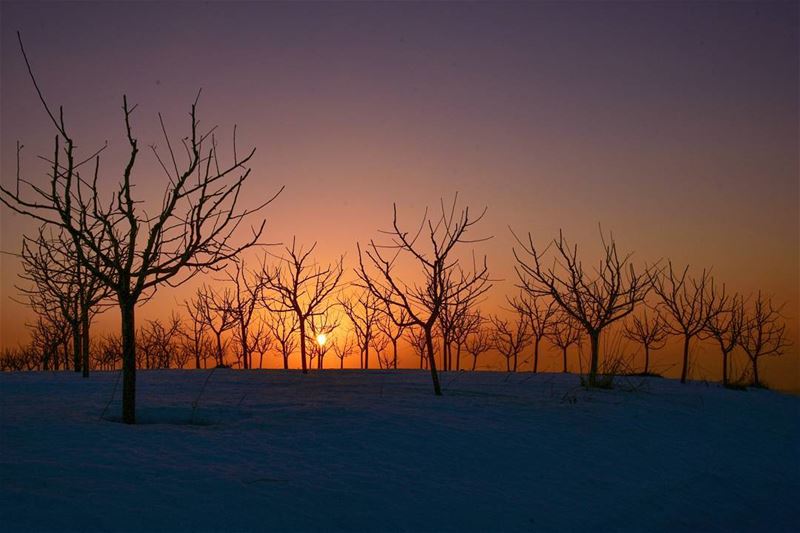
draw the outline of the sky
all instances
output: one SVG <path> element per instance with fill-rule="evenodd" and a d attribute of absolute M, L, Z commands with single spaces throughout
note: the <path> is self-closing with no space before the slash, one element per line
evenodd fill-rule
<path fill-rule="evenodd" d="M 749 293 L 761 289 L 785 302 L 791 337 L 797 343 L 799 219 L 798 164 L 798 5 L 794 2 L 643 2 L 416 3 L 138 2 L 88 3 L 3 2 L 0 65 L 0 179 L 7 186 L 15 181 L 15 141 L 24 143 L 22 173 L 40 180 L 45 169 L 35 155 L 50 153 L 54 134 L 29 79 L 15 37 L 19 30 L 46 98 L 54 105 L 63 105 L 67 122 L 85 154 L 108 141 L 101 183 L 115 184 L 121 174 L 125 145 L 121 108 L 123 94 L 138 105 L 132 125 L 142 145 L 162 144 L 157 113 L 161 112 L 174 139 L 187 134 L 189 106 L 201 88 L 199 112 L 202 126 L 216 125 L 229 150 L 233 124 L 237 125 L 237 146 L 257 147 L 245 196 L 254 205 L 285 185 L 285 192 L 265 211 L 269 242 L 318 242 L 317 257 L 325 263 L 344 253 L 347 266 L 355 265 L 356 242 L 365 242 L 390 225 L 394 201 L 411 227 L 425 208 L 457 193 L 462 204 L 489 211 L 479 230 L 493 239 L 476 247 L 498 280 L 484 305 L 493 311 L 514 288 L 511 227 L 544 244 L 561 229 L 592 259 L 601 223 L 640 264 L 661 259 L 698 269 L 709 268 L 729 289 Z M 14 300 L 18 260 L 4 255 L 0 259 L 0 345 L 22 341 L 29 312 Z M 800 388 L 800 365 L 796 346 L 789 357 L 766 363 L 766 379 L 784 388 Z M 0 250 L 18 252 L 22 233 L 34 231 L 35 225 L 5 209 L 0 210 Z M 133 176 L 143 198 L 156 198 L 165 181 L 152 156 L 145 153 Z M 162 316 L 192 291 L 190 286 L 163 292 L 141 309 L 138 318 Z M 716 365 L 717 353 L 710 346 L 698 348 L 698 365 Z M 99 320 L 110 327 L 118 317 L 112 310 Z"/>

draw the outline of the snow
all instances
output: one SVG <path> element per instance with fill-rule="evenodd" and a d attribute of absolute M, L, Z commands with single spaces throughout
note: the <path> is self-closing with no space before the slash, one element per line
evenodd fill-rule
<path fill-rule="evenodd" d="M 318 371 L 305 375 L 292 371 L 139 371 L 138 375 L 138 425 L 128 426 L 100 417 L 118 386 L 105 418 L 120 415 L 118 373 L 95 373 L 88 381 L 67 373 L 0 374 L 0 524 L 2 530 L 147 531 L 356 531 L 572 531 L 782 531 L 800 528 L 796 506 L 800 493 L 800 398 L 763 390 L 734 391 L 703 383 L 680 384 L 672 380 L 635 378 L 621 383 L 636 390 L 584 391 L 574 374 L 442 373 L 444 397 L 433 397 L 429 374 L 421 371 Z M 209 379 L 195 410 L 191 406 Z"/>

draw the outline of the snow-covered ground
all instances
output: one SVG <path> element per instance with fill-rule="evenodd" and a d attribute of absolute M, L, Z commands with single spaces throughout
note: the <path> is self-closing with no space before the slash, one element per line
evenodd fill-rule
<path fill-rule="evenodd" d="M 800 398 L 767 391 L 737 392 L 699 383 L 684 385 L 664 379 L 632 380 L 639 390 L 583 391 L 576 376 L 556 374 L 442 373 L 444 397 L 433 397 L 429 374 L 415 371 L 329 371 L 317 372 L 216 370 L 138 372 L 138 425 L 132 427 L 100 418 L 117 384 L 117 373 L 96 373 L 88 380 L 65 373 L 0 374 L 0 526 L 1 530 L 276 531 L 402 530 L 407 531 L 570 531 L 761 531 L 798 530 L 800 491 Z M 119 416 L 118 389 L 105 417 Z M 195 413 L 191 406 L 209 379 Z"/>

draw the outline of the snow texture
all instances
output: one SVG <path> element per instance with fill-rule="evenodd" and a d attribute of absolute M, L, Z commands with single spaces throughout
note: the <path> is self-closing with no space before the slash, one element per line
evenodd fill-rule
<path fill-rule="evenodd" d="M 682 385 L 672 380 L 635 378 L 620 382 L 638 390 L 582 390 L 576 376 L 562 374 L 442 373 L 443 397 L 433 397 L 429 373 L 418 371 L 318 371 L 305 375 L 292 371 L 139 371 L 137 426 L 118 424 L 121 384 L 116 373 L 95 373 L 88 381 L 69 373 L 0 374 L 0 528 L 4 531 L 385 531 L 797 531 L 800 494 L 800 398 L 762 390 L 734 391 L 702 383 Z"/>

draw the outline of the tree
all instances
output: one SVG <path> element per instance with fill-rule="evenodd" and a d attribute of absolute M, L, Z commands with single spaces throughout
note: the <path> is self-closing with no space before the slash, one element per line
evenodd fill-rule
<path fill-rule="evenodd" d="M 297 318 L 300 341 L 301 366 L 304 374 L 308 372 L 307 324 L 310 317 L 324 315 L 333 304 L 328 299 L 337 288 L 343 273 L 342 257 L 336 263 L 322 266 L 310 260 L 311 255 L 316 247 L 316 242 L 306 251 L 296 245 L 296 241 L 293 237 L 292 246 L 285 249 L 286 255 L 279 258 L 279 264 L 266 274 L 266 288 L 263 300 L 265 307 L 273 313 L 293 313 Z"/>
<path fill-rule="evenodd" d="M 573 318 L 582 326 L 590 340 L 591 356 L 588 384 L 592 386 L 596 384 L 599 355 L 599 338 L 605 328 L 631 313 L 637 304 L 643 301 L 651 287 L 651 269 L 645 268 L 643 272 L 637 272 L 630 259 L 632 254 L 620 255 L 612 234 L 607 239 L 601 229 L 600 236 L 603 252 L 599 262 L 592 272 L 586 271 L 578 255 L 578 247 L 569 245 L 561 232 L 545 250 L 537 249 L 529 232 L 526 242 L 515 236 L 522 251 L 513 250 L 516 261 L 515 269 L 523 289 L 533 296 L 548 296 L 553 298 L 564 312 Z M 551 267 L 544 264 L 547 252 L 552 246 L 555 258 Z"/>
<path fill-rule="evenodd" d="M 378 360 L 379 366 L 382 369 L 387 369 L 391 368 L 392 360 L 386 350 L 386 349 L 390 343 L 390 339 L 385 335 L 379 334 L 373 336 L 370 342 Z"/>
<path fill-rule="evenodd" d="M 189 326 L 181 330 L 184 340 L 195 359 L 195 368 L 200 369 L 202 359 L 204 369 L 206 365 L 206 361 L 211 355 L 211 350 L 207 350 L 207 339 L 206 332 L 208 329 L 208 324 L 206 318 L 210 312 L 205 308 L 206 300 L 202 295 L 203 289 L 197 291 L 195 298 L 184 301 L 183 306 L 189 316 L 190 321 Z"/>
<path fill-rule="evenodd" d="M 567 356 L 569 347 L 580 342 L 582 329 L 578 323 L 570 316 L 563 313 L 557 317 L 550 323 L 546 333 L 547 337 L 553 345 L 561 350 L 563 362 L 563 372 L 568 373 L 568 361 Z"/>
<path fill-rule="evenodd" d="M 208 330 L 212 331 L 215 342 L 215 350 L 216 364 L 217 368 L 225 367 L 225 356 L 228 340 L 223 341 L 223 335 L 228 331 L 236 327 L 236 318 L 231 310 L 233 306 L 230 304 L 231 298 L 230 289 L 225 289 L 221 294 L 206 285 L 197 291 L 196 298 L 203 302 L 192 305 L 202 313 L 201 318 L 204 322 Z"/>
<path fill-rule="evenodd" d="M 467 339 L 470 335 L 479 329 L 483 321 L 483 319 L 479 311 L 474 312 L 470 312 L 469 308 L 465 308 L 464 312 L 459 314 L 453 324 L 452 339 L 456 347 L 456 358 L 455 371 L 461 371 L 461 354 L 466 345 Z"/>
<path fill-rule="evenodd" d="M 308 341 L 311 347 L 309 351 L 309 358 L 311 363 L 316 357 L 317 363 L 317 368 L 320 370 L 324 368 L 324 358 L 331 348 L 330 340 L 334 331 L 339 325 L 339 320 L 329 312 L 322 314 L 314 314 L 309 317 L 309 331 L 310 333 Z"/>
<path fill-rule="evenodd" d="M 486 320 L 478 313 L 474 314 L 479 318 L 476 325 L 475 329 L 469 332 L 466 338 L 465 345 L 466 350 L 473 358 L 472 371 L 476 371 L 477 360 L 478 356 L 492 348 L 493 344 L 492 332 L 485 324 Z"/>
<path fill-rule="evenodd" d="M 365 369 L 369 369 L 369 349 L 381 316 L 381 310 L 379 306 L 380 300 L 368 290 L 362 290 L 356 297 L 344 298 L 340 298 L 339 302 L 345 314 L 352 324 L 354 333 L 359 346 L 361 357 L 361 368 Z"/>
<path fill-rule="evenodd" d="M 429 352 L 428 351 L 427 337 L 424 330 L 419 327 L 408 327 L 405 335 L 408 342 L 411 346 L 414 352 L 419 358 L 419 369 L 427 368 L 429 358 L 427 357 Z"/>
<path fill-rule="evenodd" d="M 181 324 L 180 319 L 174 312 L 167 321 L 163 322 L 159 319 L 146 321 L 144 325 L 139 329 L 137 341 L 139 348 L 137 352 L 137 361 L 139 368 L 170 368 L 174 360 L 175 354 L 181 350 L 178 341 L 181 336 Z"/>
<path fill-rule="evenodd" d="M 646 309 L 642 314 L 641 318 L 637 316 L 633 316 L 631 321 L 625 321 L 622 333 L 625 338 L 633 342 L 641 344 L 644 349 L 645 357 L 644 374 L 649 374 L 650 352 L 653 350 L 658 350 L 664 347 L 669 333 L 664 318 L 657 311 L 654 318 L 649 318 Z"/>
<path fill-rule="evenodd" d="M 704 269 L 698 278 L 688 276 L 689 268 L 688 264 L 682 271 L 674 270 L 671 260 L 666 270 L 653 275 L 653 289 L 660 299 L 658 309 L 671 318 L 665 322 L 665 328 L 670 334 L 683 336 L 683 359 L 681 375 L 681 384 L 686 382 L 689 366 L 690 341 L 704 331 L 710 320 L 724 309 L 726 300 L 724 288 L 719 293 L 710 272 Z"/>
<path fill-rule="evenodd" d="M 150 294 L 164 284 L 178 285 L 202 270 L 218 268 L 244 250 L 258 243 L 264 228 L 263 220 L 240 244 L 234 244 L 234 236 L 242 222 L 268 205 L 277 195 L 252 208 L 238 208 L 242 187 L 250 172 L 247 166 L 255 151 L 251 150 L 241 157 L 237 151 L 235 128 L 233 135 L 233 162 L 225 166 L 220 160 L 213 131 L 201 132 L 198 127 L 197 100 L 191 105 L 189 134 L 181 141 L 187 155 L 181 166 L 159 114 L 169 157 L 166 163 L 155 145 L 151 148 L 165 175 L 163 200 L 160 206 L 146 210 L 134 197 L 133 173 L 140 151 L 139 144 L 133 133 L 131 118 L 136 106 L 130 106 L 124 94 L 122 107 L 126 139 L 129 152 L 117 190 L 110 201 L 102 201 L 100 187 L 100 149 L 86 157 L 76 154 L 76 143 L 69 132 L 61 107 L 56 118 L 39 88 L 18 34 L 21 51 L 42 104 L 56 131 L 48 183 L 43 186 L 21 177 L 19 155 L 22 147 L 18 142 L 16 188 L 0 187 L 0 201 L 15 212 L 32 217 L 42 223 L 63 229 L 73 241 L 80 265 L 114 294 L 120 311 L 123 348 L 123 375 L 122 418 L 125 423 L 135 423 L 136 343 L 135 309 L 143 295 Z M 29 186 L 31 197 L 22 194 L 22 185 Z M 91 163 L 88 177 L 82 174 L 84 166 Z"/>
<path fill-rule="evenodd" d="M 238 345 L 243 369 L 252 368 L 251 354 L 261 339 L 261 335 L 254 335 L 254 333 L 264 333 L 263 329 L 250 330 L 257 306 L 260 302 L 266 285 L 266 273 L 264 268 L 253 272 L 247 272 L 244 260 L 232 262 L 231 267 L 225 271 L 226 280 L 232 284 L 231 296 L 227 301 L 230 313 L 235 323 L 235 339 Z"/>
<path fill-rule="evenodd" d="M 467 234 L 484 217 L 485 209 L 479 216 L 472 218 L 468 207 L 457 211 L 457 195 L 448 209 L 442 200 L 440 214 L 430 218 L 426 209 L 418 229 L 413 235 L 400 228 L 396 205 L 393 205 L 393 216 L 392 229 L 384 233 L 390 236 L 390 244 L 377 244 L 373 239 L 364 250 L 358 244 L 359 268 L 357 272 L 361 286 L 368 289 L 388 307 L 398 312 L 405 311 L 409 317 L 405 325 L 421 328 L 425 335 L 428 358 L 435 395 L 442 395 L 434 358 L 433 329 L 439 318 L 446 301 L 474 301 L 490 288 L 486 258 L 478 265 L 474 258 L 471 271 L 463 269 L 454 252 L 459 244 L 475 243 L 487 239 L 468 239 Z M 419 269 L 420 281 L 407 283 L 396 276 L 395 267 L 400 256 L 410 259 Z M 429 243 L 426 251 L 420 238 L 426 228 L 425 234 Z"/>
<path fill-rule="evenodd" d="M 774 306 L 771 298 L 764 295 L 760 290 L 745 316 L 741 337 L 741 345 L 751 362 L 754 386 L 760 386 L 758 367 L 759 359 L 765 356 L 780 356 L 792 344 L 786 337 L 786 326 L 782 315 L 782 311 L 785 304 L 780 306 Z"/>
<path fill-rule="evenodd" d="M 376 322 L 376 327 L 379 332 L 388 338 L 392 345 L 392 368 L 396 370 L 398 361 L 398 342 L 406 330 L 408 321 L 407 313 L 402 309 L 399 310 L 399 315 L 395 316 L 391 308 L 385 306 L 381 308 L 381 318 Z"/>
<path fill-rule="evenodd" d="M 297 315 L 286 313 L 274 313 L 267 319 L 265 323 L 270 335 L 274 338 L 278 345 L 283 362 L 283 367 L 285 370 L 289 369 L 289 357 L 297 346 L 296 334 L 298 331 Z"/>
<path fill-rule="evenodd" d="M 346 335 L 341 339 L 337 339 L 332 343 L 332 347 L 335 354 L 340 361 L 340 369 L 344 369 L 343 365 L 344 359 L 350 356 L 354 352 L 357 347 L 357 342 L 351 335 Z"/>
<path fill-rule="evenodd" d="M 508 299 L 509 304 L 520 314 L 525 315 L 531 333 L 534 350 L 533 373 L 538 373 L 539 349 L 541 340 L 546 336 L 558 309 L 556 302 L 551 298 L 545 303 L 542 298 L 536 294 L 529 294 L 525 291 L 517 298 Z"/>
<path fill-rule="evenodd" d="M 494 347 L 505 357 L 508 372 L 512 371 L 511 361 L 513 358 L 513 371 L 516 372 L 518 367 L 518 358 L 521 351 L 531 342 L 532 334 L 526 316 L 518 313 L 516 323 L 495 316 L 489 317 L 493 327 L 492 338 Z"/>
<path fill-rule="evenodd" d="M 723 310 L 708 319 L 704 332 L 700 333 L 701 338 L 714 339 L 717 343 L 722 354 L 722 379 L 724 387 L 729 384 L 729 362 L 731 352 L 740 344 L 744 325 L 744 316 L 745 312 L 743 299 L 739 294 L 735 294 L 731 297 L 729 305 L 726 305 Z"/>
<path fill-rule="evenodd" d="M 88 274 L 77 261 L 72 242 L 62 231 L 47 233 L 47 228 L 43 226 L 38 229 L 37 237 L 33 239 L 23 236 L 23 243 L 20 255 L 24 272 L 19 277 L 34 284 L 34 289 L 20 289 L 28 298 L 31 306 L 35 312 L 48 314 L 45 308 L 57 309 L 69 326 L 73 340 L 73 369 L 85 377 L 89 376 L 89 351 L 90 339 L 89 330 L 92 317 L 99 311 L 98 304 L 107 297 L 108 293 L 98 279 Z"/>

